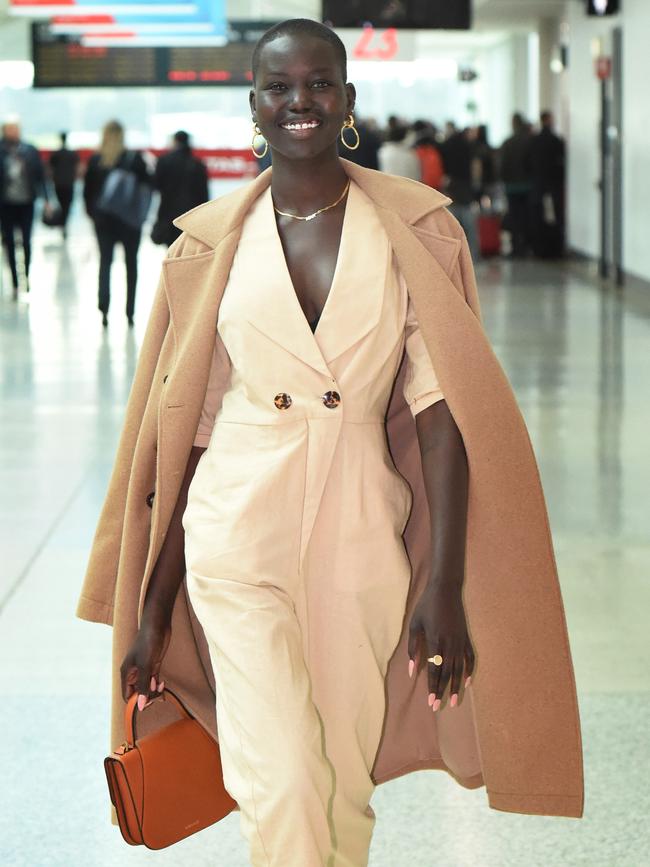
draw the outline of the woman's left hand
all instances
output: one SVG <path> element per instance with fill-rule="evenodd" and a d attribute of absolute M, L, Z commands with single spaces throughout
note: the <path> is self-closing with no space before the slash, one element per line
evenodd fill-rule
<path fill-rule="evenodd" d="M 469 636 L 460 586 L 450 585 L 439 585 L 431 583 L 425 589 L 417 603 L 410 622 L 408 647 L 410 678 L 420 663 L 437 655 L 443 657 L 440 665 L 427 661 L 429 693 L 429 704 L 434 712 L 439 709 L 447 686 L 450 686 L 450 707 L 457 706 L 462 681 L 466 687 L 474 669 L 475 658 L 474 650 Z"/>

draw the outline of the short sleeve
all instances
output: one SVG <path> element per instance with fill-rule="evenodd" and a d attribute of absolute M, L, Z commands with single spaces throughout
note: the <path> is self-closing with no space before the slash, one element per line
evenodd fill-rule
<path fill-rule="evenodd" d="M 220 409 L 230 372 L 229 360 L 222 344 L 217 340 L 212 356 L 210 372 L 203 405 L 193 445 L 206 449 L 209 444 L 217 413 Z"/>
<path fill-rule="evenodd" d="M 438 401 L 444 399 L 431 359 L 423 339 L 411 300 L 409 298 L 405 328 L 406 336 L 405 344 L 406 348 L 406 363 L 407 367 L 403 393 L 414 417 L 420 412 Z"/>

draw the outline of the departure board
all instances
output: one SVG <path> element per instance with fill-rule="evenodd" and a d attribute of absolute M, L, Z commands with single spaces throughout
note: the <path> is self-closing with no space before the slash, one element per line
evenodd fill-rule
<path fill-rule="evenodd" d="M 370 26 L 381 28 L 439 29 L 470 29 L 472 20 L 472 0 L 398 0 L 331 0 L 322 0 L 322 17 L 324 22 L 335 28 L 353 28 Z"/>
<path fill-rule="evenodd" d="M 33 22 L 32 27 L 32 57 L 34 65 L 34 88 L 63 87 L 205 86 L 223 85 L 250 86 L 252 79 L 251 67 L 252 43 L 246 38 L 222 46 L 198 47 L 157 46 L 153 47 L 89 46 L 73 35 L 54 34 L 47 23 Z"/>

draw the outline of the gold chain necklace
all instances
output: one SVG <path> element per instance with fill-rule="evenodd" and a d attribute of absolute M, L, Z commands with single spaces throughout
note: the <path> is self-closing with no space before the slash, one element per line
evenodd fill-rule
<path fill-rule="evenodd" d="M 322 208 L 311 214 L 306 216 L 301 216 L 281 211 L 274 205 L 274 210 L 279 214 L 296 220 L 305 221 L 310 221 L 322 213 L 337 206 L 342 200 L 348 191 L 350 184 L 349 178 L 346 185 L 340 196 L 331 204 Z"/>

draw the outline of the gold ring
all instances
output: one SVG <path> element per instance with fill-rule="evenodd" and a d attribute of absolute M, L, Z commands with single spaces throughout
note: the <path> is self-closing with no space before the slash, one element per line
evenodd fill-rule
<path fill-rule="evenodd" d="M 436 665 L 437 666 L 441 666 L 443 661 L 443 659 L 441 655 L 437 654 L 432 657 L 428 658 L 427 657 L 427 661 Z"/>

